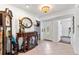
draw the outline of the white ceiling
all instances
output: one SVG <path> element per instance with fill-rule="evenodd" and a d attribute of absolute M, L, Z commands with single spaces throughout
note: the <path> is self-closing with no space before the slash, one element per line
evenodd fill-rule
<path fill-rule="evenodd" d="M 30 13 L 32 13 L 32 14 L 40 19 L 44 18 L 45 16 L 49 16 L 57 12 L 59 12 L 65 10 L 72 9 L 74 6 L 74 4 L 51 4 L 52 8 L 53 7 L 51 11 L 50 12 L 46 14 L 42 13 L 39 9 L 40 4 L 14 4 L 16 5 L 12 5 L 14 6 L 22 9 Z M 30 6 L 28 7 L 30 8 L 26 8 L 26 5 Z"/>

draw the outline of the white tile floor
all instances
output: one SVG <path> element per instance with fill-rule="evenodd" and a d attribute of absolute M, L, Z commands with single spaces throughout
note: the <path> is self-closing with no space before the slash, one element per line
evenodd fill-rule
<path fill-rule="evenodd" d="M 62 43 L 58 43 L 47 41 L 41 41 L 38 46 L 37 46 L 33 49 L 27 52 L 23 53 L 19 53 L 19 55 L 74 55 L 75 54 L 73 50 L 71 45 L 69 44 Z"/>

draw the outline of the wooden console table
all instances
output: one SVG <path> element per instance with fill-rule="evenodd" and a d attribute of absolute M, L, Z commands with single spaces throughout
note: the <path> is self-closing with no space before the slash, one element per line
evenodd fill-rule
<path fill-rule="evenodd" d="M 28 32 L 26 33 L 17 33 L 17 39 L 18 49 L 19 51 L 19 45 L 18 41 L 21 36 L 23 38 L 23 42 L 22 47 L 23 45 L 22 51 L 25 52 L 25 51 L 30 49 L 36 46 L 37 45 L 38 45 L 37 41 L 38 43 L 38 36 L 37 32 Z M 33 42 L 35 43 L 31 44 L 33 40 Z M 29 46 L 33 45 L 32 46 L 32 47 Z"/>

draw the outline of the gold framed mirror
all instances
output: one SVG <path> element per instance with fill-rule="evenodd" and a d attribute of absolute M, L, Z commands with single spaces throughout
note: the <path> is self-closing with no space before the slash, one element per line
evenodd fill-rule
<path fill-rule="evenodd" d="M 19 27 L 19 32 L 25 32 L 25 28 L 31 28 L 33 24 L 31 19 L 27 17 L 24 17 L 19 20 L 19 25 L 20 29 Z"/>
<path fill-rule="evenodd" d="M 32 24 L 32 20 L 31 19 L 27 17 L 23 17 L 21 20 L 21 22 L 20 22 L 23 27 L 26 28 L 31 28 L 33 23 Z"/>

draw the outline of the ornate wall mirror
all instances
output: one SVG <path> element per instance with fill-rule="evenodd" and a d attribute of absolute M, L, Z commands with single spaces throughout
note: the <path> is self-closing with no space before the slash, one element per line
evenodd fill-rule
<path fill-rule="evenodd" d="M 27 17 L 23 17 L 23 18 L 19 20 L 20 25 L 19 23 L 20 27 L 20 32 L 23 32 L 25 28 L 31 28 L 32 27 L 32 23 L 33 24 L 31 19 Z"/>
<path fill-rule="evenodd" d="M 31 19 L 27 17 L 24 17 L 21 19 L 22 23 L 20 24 L 26 28 L 30 28 L 32 25 L 32 20 Z"/>

